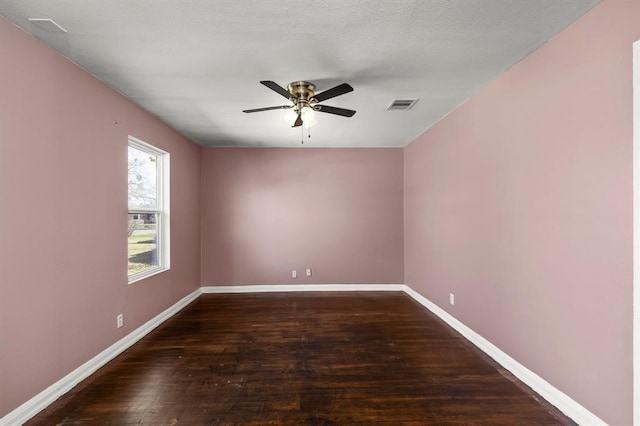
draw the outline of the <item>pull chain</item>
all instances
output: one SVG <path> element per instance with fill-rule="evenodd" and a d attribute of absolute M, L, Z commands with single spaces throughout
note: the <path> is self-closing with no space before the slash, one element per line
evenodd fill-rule
<path fill-rule="evenodd" d="M 301 138 L 301 144 L 304 144 L 304 126 L 301 126 L 301 133 L 302 131 Z M 311 138 L 310 131 L 310 127 L 307 128 L 308 132 L 308 136 L 309 140 Z"/>

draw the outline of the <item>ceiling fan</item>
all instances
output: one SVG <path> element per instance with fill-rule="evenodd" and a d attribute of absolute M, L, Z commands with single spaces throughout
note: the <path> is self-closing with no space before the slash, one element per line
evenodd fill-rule
<path fill-rule="evenodd" d="M 260 81 L 260 83 L 286 98 L 293 104 L 253 109 L 243 110 L 244 113 L 250 113 L 281 109 L 289 109 L 290 111 L 285 118 L 292 128 L 304 125 L 309 128 L 315 124 L 314 113 L 315 111 L 348 117 L 352 117 L 357 111 L 325 105 L 319 105 L 319 103 L 324 101 L 353 91 L 353 87 L 346 83 L 341 84 L 332 88 L 317 94 L 315 92 L 315 85 L 305 81 L 298 81 L 290 83 L 286 89 L 272 81 Z"/>

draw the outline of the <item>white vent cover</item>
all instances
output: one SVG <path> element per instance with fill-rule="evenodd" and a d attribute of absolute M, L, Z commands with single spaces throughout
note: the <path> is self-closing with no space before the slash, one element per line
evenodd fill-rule
<path fill-rule="evenodd" d="M 45 18 L 27 18 L 31 25 L 43 31 L 53 33 L 66 33 L 67 31 L 62 27 L 51 19 Z"/>
<path fill-rule="evenodd" d="M 412 108 L 416 103 L 419 99 L 396 99 L 388 106 L 387 110 L 408 110 Z"/>

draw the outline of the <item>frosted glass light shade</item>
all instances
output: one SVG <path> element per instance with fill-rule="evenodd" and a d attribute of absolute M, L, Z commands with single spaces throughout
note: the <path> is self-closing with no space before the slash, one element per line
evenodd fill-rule
<path fill-rule="evenodd" d="M 289 126 L 293 127 L 298 116 L 296 112 L 292 109 L 287 112 L 287 113 L 283 118 L 289 125 Z"/>
<path fill-rule="evenodd" d="M 310 107 L 306 106 L 304 107 L 303 107 L 301 111 L 301 115 L 302 121 L 306 123 L 309 122 L 313 121 L 315 116 L 315 111 Z"/>

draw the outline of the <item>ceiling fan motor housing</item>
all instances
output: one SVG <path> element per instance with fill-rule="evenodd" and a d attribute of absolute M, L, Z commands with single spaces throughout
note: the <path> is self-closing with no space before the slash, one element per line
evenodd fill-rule
<path fill-rule="evenodd" d="M 292 97 L 292 101 L 298 105 L 299 107 L 308 105 L 311 101 L 313 99 L 315 86 L 311 83 L 304 81 L 297 81 L 289 84 L 288 86 L 288 90 Z"/>

